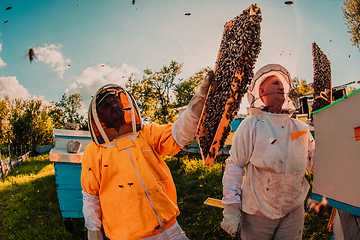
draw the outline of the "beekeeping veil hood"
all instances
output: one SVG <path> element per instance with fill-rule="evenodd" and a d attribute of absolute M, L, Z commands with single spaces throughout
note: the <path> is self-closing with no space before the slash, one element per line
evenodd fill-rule
<path fill-rule="evenodd" d="M 290 115 L 295 111 L 295 107 L 293 103 L 289 97 L 289 93 L 291 89 L 291 85 L 292 81 L 291 80 L 290 73 L 282 66 L 278 64 L 268 64 L 257 71 L 251 83 L 248 88 L 247 96 L 250 106 L 249 111 L 251 116 L 259 112 L 266 107 L 260 97 L 259 90 L 260 85 L 270 76 L 275 76 L 279 78 L 283 85 L 284 89 L 285 99 L 283 104 L 282 109 L 288 111 Z"/>
<path fill-rule="evenodd" d="M 112 84 L 107 84 L 99 89 L 94 96 L 91 101 L 89 106 L 88 115 L 88 124 L 91 135 L 92 140 L 97 144 L 101 144 L 110 142 L 114 139 L 128 134 L 134 133 L 140 130 L 143 126 L 142 119 L 140 118 L 140 114 L 139 109 L 133 97 L 122 87 L 118 85 Z M 98 115 L 97 108 L 102 101 L 110 95 L 117 97 L 120 101 L 123 109 L 124 115 L 124 121 L 125 123 L 121 125 L 119 129 L 111 128 L 106 128 L 105 124 L 101 120 L 101 116 Z"/>

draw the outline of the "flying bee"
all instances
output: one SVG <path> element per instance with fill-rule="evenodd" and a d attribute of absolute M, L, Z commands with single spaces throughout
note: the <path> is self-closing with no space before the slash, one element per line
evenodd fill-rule
<path fill-rule="evenodd" d="M 277 138 L 273 138 L 275 139 L 270 139 L 270 141 L 269 141 L 272 146 L 277 140 Z"/>
<path fill-rule="evenodd" d="M 30 64 L 34 59 L 37 59 L 35 52 L 39 47 L 34 48 L 30 47 L 27 54 L 26 53 L 25 57 L 29 57 Z"/>
<path fill-rule="evenodd" d="M 35 56 L 35 53 L 33 48 L 30 48 L 28 52 L 28 56 L 29 56 L 30 63 L 34 60 Z"/>

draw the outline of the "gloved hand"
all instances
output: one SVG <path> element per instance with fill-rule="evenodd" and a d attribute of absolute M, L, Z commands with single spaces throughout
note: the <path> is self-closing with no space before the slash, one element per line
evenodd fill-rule
<path fill-rule="evenodd" d="M 196 116 L 200 117 L 201 115 L 201 113 L 205 103 L 205 100 L 210 84 L 213 80 L 214 76 L 214 72 L 211 70 L 210 70 L 205 77 L 198 90 L 194 95 L 190 101 L 189 104 L 189 106 L 192 111 Z"/>
<path fill-rule="evenodd" d="M 224 217 L 222 223 L 221 221 L 221 226 L 230 236 L 234 238 L 239 230 L 240 229 L 241 221 L 241 213 L 240 209 L 237 208 L 236 205 L 228 204 L 230 205 L 225 205 L 223 213 Z"/>
<path fill-rule="evenodd" d="M 210 84 L 214 77 L 213 71 L 209 71 L 201 84 L 199 89 L 194 95 L 190 101 L 186 109 L 175 122 L 172 126 L 172 130 L 173 136 L 176 141 L 179 145 L 184 146 L 191 142 L 195 137 L 195 135 L 200 117 L 205 103 L 205 100 Z"/>
<path fill-rule="evenodd" d="M 99 230 L 94 231 L 90 230 L 88 230 L 87 233 L 88 240 L 103 240 L 103 236 L 101 231 Z"/>

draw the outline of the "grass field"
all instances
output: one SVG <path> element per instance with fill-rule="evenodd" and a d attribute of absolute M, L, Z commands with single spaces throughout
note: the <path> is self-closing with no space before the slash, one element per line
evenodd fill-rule
<path fill-rule="evenodd" d="M 32 158 L 18 166 L 6 178 L 0 182 L 0 240 L 19 239 L 29 240 L 33 239 L 46 240 L 67 239 L 71 240 L 86 239 L 86 232 L 83 219 L 73 219 L 72 224 L 73 228 L 72 233 L 66 230 L 60 211 L 57 197 L 54 167 L 48 158 L 48 153 Z M 212 168 L 204 167 L 198 157 L 191 158 L 187 155 L 183 155 L 179 159 L 170 156 L 165 159 L 172 172 L 178 195 L 178 203 L 181 213 L 178 220 L 189 239 L 199 240 L 206 239 L 232 239 L 221 229 L 220 225 L 222 218 L 222 209 L 202 204 L 209 197 L 222 199 L 222 186 L 221 182 L 223 171 L 222 165 L 218 162 Z M 330 239 L 332 235 L 326 228 L 330 214 L 328 212 L 320 217 L 314 214 L 305 213 L 304 239 Z M 309 177 L 310 183 L 313 178 Z"/>

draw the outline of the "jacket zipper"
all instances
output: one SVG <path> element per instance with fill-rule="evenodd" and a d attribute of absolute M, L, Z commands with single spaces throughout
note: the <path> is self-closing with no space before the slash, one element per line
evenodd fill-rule
<path fill-rule="evenodd" d="M 155 214 L 160 224 L 160 234 L 162 231 L 163 223 L 160 218 L 157 212 L 156 211 L 154 206 L 151 200 L 145 187 L 143 182 L 137 169 L 138 168 L 136 168 L 130 153 L 129 154 L 129 149 L 126 149 L 127 152 L 129 156 L 133 166 L 137 174 L 142 186 L 145 193 L 148 199 Z"/>

